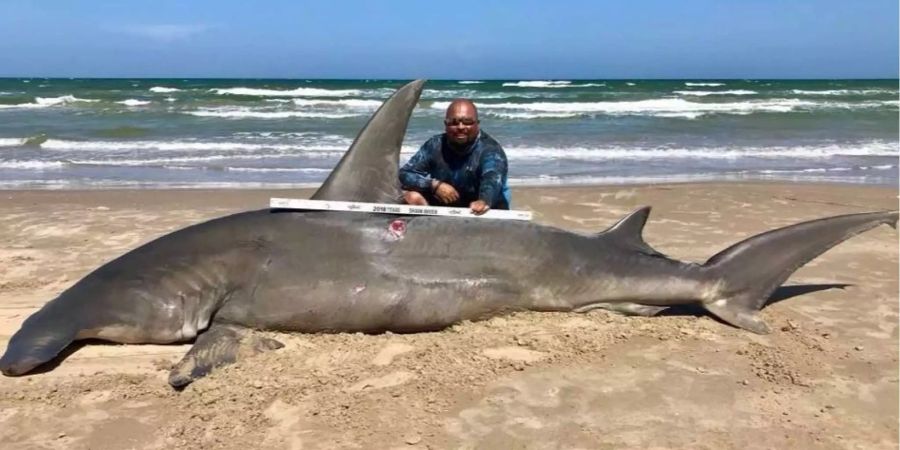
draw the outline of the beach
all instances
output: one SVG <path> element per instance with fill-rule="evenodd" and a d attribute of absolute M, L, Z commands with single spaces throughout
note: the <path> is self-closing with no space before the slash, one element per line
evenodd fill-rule
<path fill-rule="evenodd" d="M 302 449 L 359 448 L 698 448 L 898 448 L 898 231 L 882 226 L 844 242 L 795 272 L 762 315 L 774 331 L 760 336 L 727 325 L 695 309 L 686 308 L 656 317 L 626 317 L 603 311 L 586 313 L 522 313 L 454 326 L 440 332 L 400 335 L 259 333 L 285 343 L 282 349 L 239 361 L 177 392 L 167 385 L 168 369 L 184 355 L 190 345 L 116 345 L 95 343 L 78 347 L 49 372 L 0 380 L 0 447 L 7 449 L 58 448 L 283 448 Z M 31 313 L 95 268 L 141 244 L 188 225 L 235 212 L 267 207 L 269 197 L 308 198 L 311 189 L 103 189 L 31 190 L 0 190 L 0 349 Z M 643 234 L 651 246 L 672 258 L 699 263 L 743 238 L 781 226 L 831 215 L 898 208 L 897 187 L 875 185 L 766 182 L 710 182 L 702 183 L 513 187 L 514 208 L 534 211 L 534 222 L 584 233 L 600 232 L 640 205 L 654 207 Z"/>

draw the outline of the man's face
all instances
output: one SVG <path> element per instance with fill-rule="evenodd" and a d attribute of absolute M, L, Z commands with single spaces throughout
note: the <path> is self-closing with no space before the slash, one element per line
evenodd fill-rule
<path fill-rule="evenodd" d="M 477 136 L 479 131 L 479 127 L 477 115 L 475 108 L 471 105 L 466 103 L 454 103 L 448 109 L 445 118 L 445 132 L 449 140 L 454 144 L 461 146 L 465 146 L 473 142 Z"/>

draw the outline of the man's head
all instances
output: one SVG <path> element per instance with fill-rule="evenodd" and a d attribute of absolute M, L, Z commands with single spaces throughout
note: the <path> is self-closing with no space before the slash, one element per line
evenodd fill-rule
<path fill-rule="evenodd" d="M 455 99 L 449 106 L 446 112 L 444 123 L 446 136 L 451 143 L 458 146 L 466 146 L 472 143 L 477 137 L 479 130 L 479 122 L 476 107 L 472 101 L 465 99 Z"/>

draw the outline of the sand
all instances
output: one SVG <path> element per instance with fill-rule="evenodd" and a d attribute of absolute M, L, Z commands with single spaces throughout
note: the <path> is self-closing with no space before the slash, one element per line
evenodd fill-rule
<path fill-rule="evenodd" d="M 51 371 L 18 378 L 0 378 L 0 448 L 282 448 L 301 449 L 584 448 L 898 448 L 898 232 L 882 226 L 838 246 L 795 273 L 781 292 L 784 299 L 762 311 L 774 333 L 761 336 L 738 330 L 692 309 L 652 318 L 624 317 L 601 311 L 586 314 L 522 313 L 475 323 L 463 323 L 441 332 L 404 335 L 314 335 L 263 333 L 287 344 L 283 349 L 241 361 L 175 393 L 166 383 L 167 369 L 185 353 L 189 345 L 89 345 L 78 348 Z M 127 191 L 0 191 L 0 349 L 30 313 L 99 265 L 147 241 L 197 221 L 267 205 L 268 197 L 307 197 L 309 191 L 172 191 L 131 190 Z M 652 246 L 674 258 L 699 262 L 744 237 L 793 222 L 836 214 L 897 208 L 897 189 L 871 187 L 803 184 L 732 183 L 536 188 L 514 189 L 516 208 L 534 210 L 537 222 L 583 232 L 600 231 L 639 205 L 654 206 L 644 237 Z"/>

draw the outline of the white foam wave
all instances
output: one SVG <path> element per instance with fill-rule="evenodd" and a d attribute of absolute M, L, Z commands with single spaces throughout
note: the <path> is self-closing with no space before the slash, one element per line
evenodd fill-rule
<path fill-rule="evenodd" d="M 21 146 L 26 143 L 27 139 L 23 138 L 0 138 L 0 147 L 10 147 Z"/>
<path fill-rule="evenodd" d="M 150 104 L 152 102 L 148 101 L 135 99 L 129 99 L 125 100 L 116 102 L 115 103 L 124 105 L 130 107 L 145 106 Z"/>
<path fill-rule="evenodd" d="M 68 161 L 72 164 L 81 165 L 108 166 L 144 167 L 151 166 L 164 166 L 174 164 L 200 164 L 210 162 L 232 160 L 238 159 L 245 160 L 274 160 L 294 156 L 281 153 L 259 153 L 257 154 L 236 156 L 232 155 L 183 156 L 181 157 L 167 157 L 132 159 L 123 159 L 119 158 L 111 159 L 72 159 Z M 306 155 L 313 157 L 332 157 L 332 154 L 318 154 Z"/>
<path fill-rule="evenodd" d="M 260 88 L 237 87 L 233 88 L 224 88 L 212 89 L 211 92 L 221 95 L 255 96 L 268 97 L 266 96 L 277 97 L 340 97 L 357 96 L 361 95 L 361 91 L 357 90 L 334 90 L 314 88 L 298 88 L 290 90 L 262 89 Z"/>
<path fill-rule="evenodd" d="M 40 145 L 44 150 L 63 151 L 84 151 L 123 152 L 155 150 L 160 151 L 182 151 L 251 152 L 265 150 L 308 152 L 326 152 L 345 151 L 351 142 L 348 138 L 328 135 L 316 138 L 306 142 L 301 141 L 294 143 L 272 143 L 268 144 L 237 142 L 207 142 L 185 141 L 77 141 L 50 139 Z"/>
<path fill-rule="evenodd" d="M 322 135 L 316 132 L 277 132 L 267 131 L 265 132 L 234 132 L 233 135 L 242 139 L 273 139 L 296 138 L 307 138 L 313 136 L 322 136 L 323 139 L 330 139 L 347 140 L 344 137 L 336 135 Z"/>
<path fill-rule="evenodd" d="M 499 114 L 506 114 L 523 111 L 541 113 L 574 114 L 647 115 L 665 117 L 679 117 L 694 118 L 707 114 L 733 114 L 744 115 L 759 112 L 788 112 L 805 108 L 813 108 L 820 105 L 814 102 L 795 99 L 777 99 L 741 102 L 711 103 L 699 103 L 677 98 L 634 101 L 604 102 L 564 102 L 508 103 L 484 103 L 479 105 L 479 109 L 486 111 L 495 111 Z M 430 108 L 437 109 L 446 109 L 450 102 L 435 102 Z"/>
<path fill-rule="evenodd" d="M 848 172 L 856 170 L 888 170 L 896 168 L 896 165 L 881 165 L 879 166 L 867 166 L 845 167 L 816 168 L 794 169 L 788 169 L 784 170 L 776 169 L 765 169 L 743 172 L 752 172 L 764 174 L 787 174 L 796 173 L 800 174 L 805 173 L 818 173 L 841 172 Z"/>
<path fill-rule="evenodd" d="M 100 100 L 78 98 L 71 95 L 65 95 L 67 96 L 45 98 L 43 97 L 36 97 L 33 103 L 16 104 L 6 105 L 0 105 L 0 109 L 25 108 L 43 108 L 64 105 L 76 102 L 83 102 L 90 103 L 97 102 Z"/>
<path fill-rule="evenodd" d="M 447 90 L 425 89 L 422 94 L 422 97 L 428 99 L 443 99 L 470 98 L 475 100 L 494 99 L 525 98 L 544 98 L 551 97 L 551 94 L 524 91 L 514 92 L 488 92 L 472 90 Z"/>
<path fill-rule="evenodd" d="M 846 144 L 770 147 L 723 147 L 689 148 L 640 148 L 619 146 L 607 147 L 505 147 L 505 151 L 511 160 L 537 160 L 566 159 L 596 161 L 613 160 L 692 159 L 734 160 L 745 158 L 784 159 L 818 159 L 839 156 L 876 156 L 889 157 L 898 155 L 898 143 L 874 141 L 854 144 Z"/>
<path fill-rule="evenodd" d="M 685 86 L 700 87 L 714 87 L 723 86 L 726 84 L 724 83 L 719 83 L 699 82 L 684 82 Z"/>
<path fill-rule="evenodd" d="M 159 93 L 167 93 L 180 92 L 181 90 L 182 89 L 166 87 L 158 86 L 154 86 L 149 89 L 150 92 Z"/>
<path fill-rule="evenodd" d="M 578 117 L 579 113 L 509 113 L 488 111 L 487 114 L 491 116 L 506 119 L 523 120 L 557 118 L 569 118 Z"/>
<path fill-rule="evenodd" d="M 38 97 L 35 100 L 37 104 L 49 106 L 53 106 L 63 104 L 78 102 L 82 102 L 91 103 L 98 102 L 101 100 L 91 99 L 85 99 L 76 97 L 72 95 L 64 95 L 66 96 L 46 98 Z"/>
<path fill-rule="evenodd" d="M 790 91 L 794 94 L 803 95 L 836 96 L 859 95 L 888 94 L 897 94 L 897 91 L 884 89 L 850 89 L 828 90 L 809 90 L 793 89 Z"/>
<path fill-rule="evenodd" d="M 680 90 L 678 91 L 673 91 L 673 93 L 680 95 L 699 96 L 722 95 L 755 95 L 759 93 L 757 91 L 747 90 L 736 90 L 714 91 L 686 91 Z"/>
<path fill-rule="evenodd" d="M 509 184 L 515 186 L 577 185 L 582 184 L 596 184 L 619 185 L 693 182 L 708 181 L 773 180 L 790 180 L 799 181 L 803 180 L 818 181 L 828 180 L 832 182 L 853 183 L 865 183 L 864 176 L 852 177 L 836 174 L 829 176 L 831 172 L 847 172 L 846 168 L 838 168 L 833 171 L 802 170 L 792 171 L 756 171 L 752 170 L 729 172 L 684 173 L 663 175 L 595 176 L 563 176 L 543 175 L 523 177 L 513 177 L 509 178 Z"/>
<path fill-rule="evenodd" d="M 383 102 L 376 100 L 348 99 L 346 100 L 318 100 L 294 99 L 290 101 L 297 106 L 305 107 L 328 106 L 332 106 L 367 109 L 377 109 Z"/>
<path fill-rule="evenodd" d="M 545 88 L 570 88 L 593 87 L 602 87 L 606 86 L 606 83 L 590 83 L 574 84 L 570 81 L 521 81 L 517 82 L 511 82 L 503 83 L 502 86 L 507 87 Z"/>
<path fill-rule="evenodd" d="M 19 160 L 15 160 L 11 161 L 0 161 L 0 169 L 38 170 L 37 171 L 45 170 L 60 169 L 66 166 L 66 162 L 56 161 L 43 161 L 27 160 L 23 161 Z"/>
<path fill-rule="evenodd" d="M 305 173 L 330 173 L 333 169 L 315 168 L 262 168 L 240 167 L 228 167 L 224 170 L 234 172 L 244 172 L 259 173 L 278 172 Z"/>
<path fill-rule="evenodd" d="M 626 85 L 629 86 L 635 86 L 636 84 L 632 82 L 626 82 Z"/>
<path fill-rule="evenodd" d="M 332 113 L 318 112 L 296 111 L 260 111 L 247 109 L 225 110 L 214 109 L 210 110 L 187 111 L 185 114 L 201 117 L 215 117 L 233 119 L 243 119 L 247 118 L 260 119 L 312 118 L 329 119 L 338 119 L 354 117 L 366 114 L 364 112 L 356 113 Z"/>
<path fill-rule="evenodd" d="M 308 182 L 288 183 L 264 182 L 222 182 L 180 181 L 171 182 L 163 181 L 135 181 L 102 179 L 87 181 L 83 179 L 42 179 L 40 180 L 0 180 L 0 189 L 27 188 L 35 188 L 51 190 L 76 189 L 142 188 L 171 189 L 250 189 L 315 188 L 321 185 L 321 182 L 312 183 Z"/>
<path fill-rule="evenodd" d="M 484 81 L 466 80 L 462 81 L 458 81 L 458 84 L 480 84 L 484 83 Z"/>
<path fill-rule="evenodd" d="M 515 87 L 538 88 L 551 88 L 566 87 L 572 83 L 569 81 L 520 81 L 516 82 L 506 82 L 501 85 L 507 87 Z"/>

